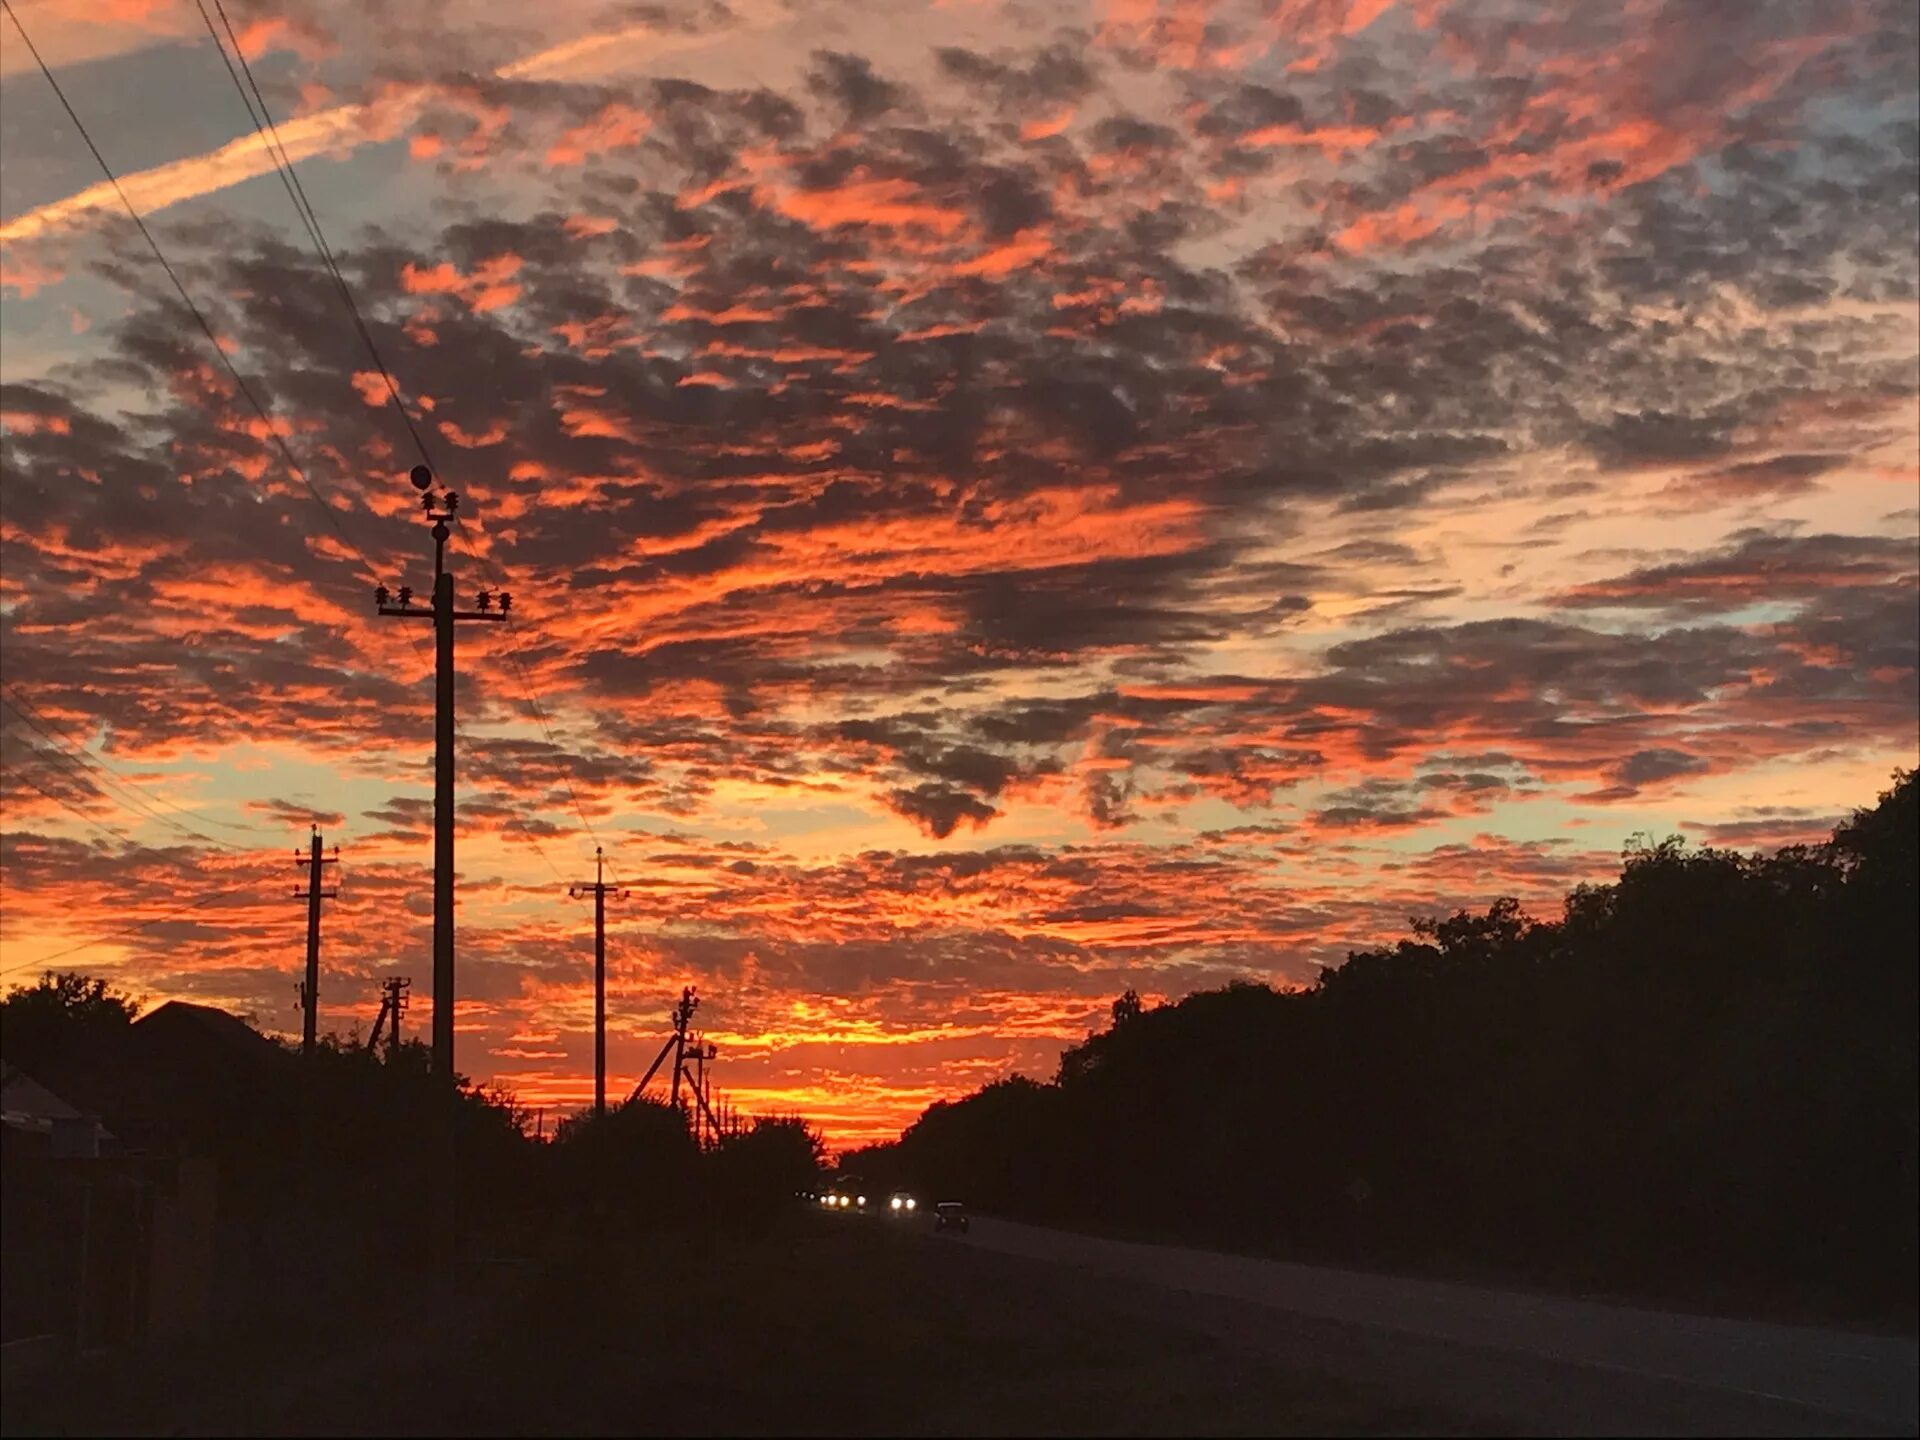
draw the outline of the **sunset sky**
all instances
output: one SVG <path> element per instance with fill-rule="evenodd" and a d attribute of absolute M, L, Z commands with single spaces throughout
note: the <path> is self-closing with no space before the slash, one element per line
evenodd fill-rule
<path fill-rule="evenodd" d="M 601 844 L 628 896 L 610 905 L 610 1090 L 624 1096 L 656 1050 L 680 986 L 699 985 L 720 1089 L 744 1110 L 802 1110 L 838 1145 L 888 1136 L 926 1104 L 1018 1069 L 1043 1077 L 1129 984 L 1152 1001 L 1243 977 L 1290 984 L 1422 915 L 1515 894 L 1550 915 L 1572 884 L 1609 876 L 1636 832 L 1751 848 L 1814 839 L 1916 759 L 1919 694 L 1915 5 L 1481 1 L 665 0 L 665 4 L 226 2 L 226 10 L 367 326 L 463 516 L 454 563 L 463 601 L 484 582 L 513 591 L 515 624 L 461 630 L 459 1068 L 559 1110 L 592 1096 L 592 902 L 567 899 Z M 11 0 L 19 18 L 306 476 L 292 475 L 133 227 L 8 19 L 0 67 L 5 441 L 0 546 L 5 981 L 51 962 L 295 1032 L 306 919 L 292 857 L 315 817 L 343 860 L 324 924 L 322 1029 L 369 1028 L 381 975 L 413 976 L 412 1034 L 430 1019 L 431 631 L 374 616 L 374 583 L 430 585 L 430 542 L 404 474 L 420 458 L 192 0 Z"/>

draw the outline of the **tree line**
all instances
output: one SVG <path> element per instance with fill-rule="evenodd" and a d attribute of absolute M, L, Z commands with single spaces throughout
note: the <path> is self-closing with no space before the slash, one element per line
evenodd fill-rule
<path fill-rule="evenodd" d="M 1855 812 L 1825 843 L 1751 855 L 1668 840 L 1630 845 L 1617 881 L 1575 888 L 1556 919 L 1534 918 L 1508 898 L 1479 913 L 1415 921 L 1407 939 L 1351 955 L 1299 990 L 1241 982 L 1148 1009 L 1130 992 L 1114 1004 L 1109 1027 L 1065 1051 L 1050 1082 L 1016 1076 L 928 1109 L 895 1142 L 844 1156 L 842 1167 L 878 1184 L 907 1184 L 1011 1216 L 1330 1261 L 1545 1279 L 1757 1308 L 1913 1321 L 1916 1264 L 1916 956 L 1920 951 L 1915 774 L 1903 770 L 1874 806 Z"/>
<path fill-rule="evenodd" d="M 430 1049 L 418 1040 L 373 1052 L 349 1037 L 324 1036 L 310 1059 L 230 1015 L 202 1010 L 220 1024 L 173 1026 L 160 1046 L 138 999 L 96 976 L 50 972 L 0 998 L 0 1057 L 65 1102 L 104 1121 L 118 1153 L 168 1189 L 183 1157 L 216 1165 L 223 1250 L 238 1256 L 221 1282 L 222 1320 L 248 1324 L 276 1307 L 298 1313 L 422 1271 L 430 1253 L 427 1208 L 448 1087 L 430 1071 Z M 457 1077 L 453 1098 L 455 1244 L 461 1254 L 536 1254 L 560 1236 L 586 1240 L 630 1227 L 739 1233 L 765 1227 L 791 1208 L 824 1166 L 820 1133 L 798 1116 L 762 1116 L 701 1149 L 681 1108 L 645 1098 L 562 1120 L 548 1143 L 539 1143 L 532 1112 L 508 1092 Z M 49 1185 L 83 1174 L 9 1145 L 8 1183 L 31 1184 L 39 1164 Z"/>

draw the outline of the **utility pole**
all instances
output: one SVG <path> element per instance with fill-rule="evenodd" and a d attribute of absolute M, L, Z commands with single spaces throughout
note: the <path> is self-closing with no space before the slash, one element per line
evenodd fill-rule
<path fill-rule="evenodd" d="M 694 987 L 684 987 L 680 1001 L 671 1013 L 672 1030 L 638 1084 L 629 1096 L 630 1101 L 641 1095 L 670 1054 L 675 1058 L 672 1075 L 672 1104 L 677 1108 L 679 1104 L 679 1085 L 687 1036 L 687 1028 L 699 1003 Z"/>
<path fill-rule="evenodd" d="M 401 1022 L 408 1005 L 411 979 L 407 977 L 392 977 L 383 983 L 391 1013 L 389 1051 L 390 1061 L 396 1056 L 402 1041 Z"/>
<path fill-rule="evenodd" d="M 383 1026 L 390 1024 L 388 1046 L 388 1060 L 394 1059 L 401 1042 L 401 1018 L 407 1006 L 411 980 L 405 977 L 391 977 L 381 982 L 382 1002 L 371 1032 L 366 1040 L 365 1051 L 372 1053 L 378 1042 Z"/>
<path fill-rule="evenodd" d="M 673 1048 L 674 1060 L 671 1081 L 671 1104 L 677 1109 L 680 1105 L 680 1095 L 689 1025 L 699 1002 L 693 987 L 684 987 L 681 999 L 673 1013 L 674 1032 L 670 1042 Z"/>
<path fill-rule="evenodd" d="M 422 502 L 434 542 L 434 584 L 431 610 L 414 608 L 412 587 L 400 586 L 395 605 L 385 585 L 376 587 L 376 610 L 382 616 L 433 621 L 436 636 L 435 789 L 432 1070 L 449 1088 L 454 1084 L 454 866 L 455 684 L 454 641 L 456 624 L 463 621 L 504 621 L 511 610 L 511 595 L 502 591 L 494 610 L 494 597 L 484 589 L 478 592 L 474 611 L 455 609 L 452 577 L 444 565 L 450 522 L 458 512 L 459 494 L 445 489 L 433 494 L 434 476 L 426 465 L 418 465 L 410 473 L 411 484 L 422 493 Z"/>
<path fill-rule="evenodd" d="M 603 1117 L 606 1110 L 606 1018 L 605 995 L 606 960 L 605 943 L 605 903 L 608 896 L 622 897 L 626 893 L 623 887 L 605 883 L 602 847 L 596 846 L 596 880 L 591 884 L 569 885 L 569 894 L 573 899 L 590 893 L 595 899 L 595 1117 Z"/>
<path fill-rule="evenodd" d="M 322 888 L 323 866 L 339 864 L 337 845 L 331 858 L 324 856 L 322 839 L 315 823 L 312 827 L 309 853 L 304 859 L 296 849 L 294 856 L 308 867 L 307 889 L 294 891 L 294 898 L 308 901 L 305 979 L 298 989 L 304 1013 L 302 1056 L 311 1061 L 317 1042 L 318 991 L 321 900 L 337 898 L 338 890 L 326 890 Z"/>
<path fill-rule="evenodd" d="M 717 1140 L 719 1126 L 710 1102 L 707 1066 L 717 1055 L 717 1046 L 696 1036 L 693 1041 L 691 1052 L 693 1064 L 689 1069 L 688 1082 L 694 1100 L 691 1117 L 696 1145 L 704 1149 L 709 1139 Z"/>

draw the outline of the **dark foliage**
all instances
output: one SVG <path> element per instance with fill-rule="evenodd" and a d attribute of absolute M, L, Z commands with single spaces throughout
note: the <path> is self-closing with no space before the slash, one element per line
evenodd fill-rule
<path fill-rule="evenodd" d="M 756 1228 L 793 1206 L 796 1193 L 811 1187 L 822 1167 L 824 1148 L 820 1135 L 799 1117 L 761 1117 L 704 1152 L 697 1148 L 683 1113 L 665 1102 L 636 1097 L 596 1118 L 589 1113 L 563 1120 L 551 1149 L 549 1197 L 559 1212 L 593 1225 L 629 1228 L 635 1222 L 672 1225 L 717 1223 L 729 1229 Z"/>
<path fill-rule="evenodd" d="M 601 1221 L 680 1220 L 694 1212 L 693 1184 L 700 1155 L 681 1111 L 665 1102 L 637 1096 L 597 1117 L 589 1112 L 563 1120 L 557 1129 L 551 1159 L 554 1198 L 568 1211 Z"/>
<path fill-rule="evenodd" d="M 135 1022 L 138 1004 L 99 979 L 51 974 L 0 999 L 6 1057 L 70 1104 L 105 1121 L 115 1153 L 129 1156 L 169 1189 L 177 1160 L 212 1161 L 218 1175 L 222 1268 L 217 1284 L 221 1316 L 242 1325 L 322 1302 L 333 1304 L 421 1273 L 445 1223 L 460 1254 L 525 1254 L 543 1242 L 557 1220 L 600 1226 L 755 1225 L 790 1205 L 820 1169 L 821 1138 L 797 1118 L 762 1119 L 706 1154 L 697 1150 L 682 1112 L 662 1102 L 630 1101 L 598 1120 L 581 1115 L 562 1122 L 552 1146 L 529 1137 L 529 1113 L 508 1094 L 458 1080 L 454 1091 L 451 1212 L 435 1214 L 447 1090 L 431 1072 L 428 1046 L 415 1041 L 377 1053 L 337 1036 L 323 1037 L 310 1060 L 262 1035 L 242 1019 L 210 1007 L 170 1003 Z"/>
<path fill-rule="evenodd" d="M 746 1130 L 724 1138 L 706 1159 L 706 1189 L 715 1214 L 735 1222 L 760 1227 L 791 1207 L 796 1193 L 813 1189 L 824 1166 L 824 1144 L 819 1134 L 800 1117 L 759 1117 Z"/>
<path fill-rule="evenodd" d="M 1826 845 L 1751 856 L 1666 842 L 1630 848 L 1617 882 L 1575 890 L 1557 921 L 1535 921 L 1508 899 L 1479 914 L 1416 923 L 1411 938 L 1351 957 L 1300 992 L 1242 983 L 1145 1011 L 1123 996 L 1110 1029 L 1065 1052 L 1053 1084 L 1015 1078 L 927 1110 L 897 1143 L 847 1156 L 846 1168 L 1015 1214 L 1355 1262 L 1481 1268 L 1763 1308 L 1798 1306 L 1865 1317 L 1911 1317 L 1916 1271 L 1916 780 L 1904 771 L 1874 808 L 1856 813 Z"/>
<path fill-rule="evenodd" d="M 62 1052 L 102 1036 L 110 1040 L 125 1032 L 139 1011 L 140 1002 L 101 979 L 70 972 L 45 972 L 35 984 L 14 986 L 0 1001 L 0 1057 L 31 1074 Z"/>

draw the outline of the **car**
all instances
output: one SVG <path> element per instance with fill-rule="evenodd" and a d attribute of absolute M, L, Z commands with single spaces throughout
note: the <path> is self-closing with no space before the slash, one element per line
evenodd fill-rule
<path fill-rule="evenodd" d="M 967 1233 L 969 1228 L 969 1218 L 962 1203 L 949 1201 L 936 1203 L 933 1224 L 934 1232 L 958 1231 L 963 1234 Z"/>
<path fill-rule="evenodd" d="M 863 1182 L 856 1176 L 842 1176 L 821 1195 L 820 1202 L 824 1208 L 841 1212 L 850 1211 L 865 1212 L 869 1202 Z"/>
<path fill-rule="evenodd" d="M 890 1194 L 887 1203 L 887 1212 L 890 1218 L 906 1218 L 917 1212 L 918 1203 L 916 1198 L 904 1190 L 896 1190 Z"/>

